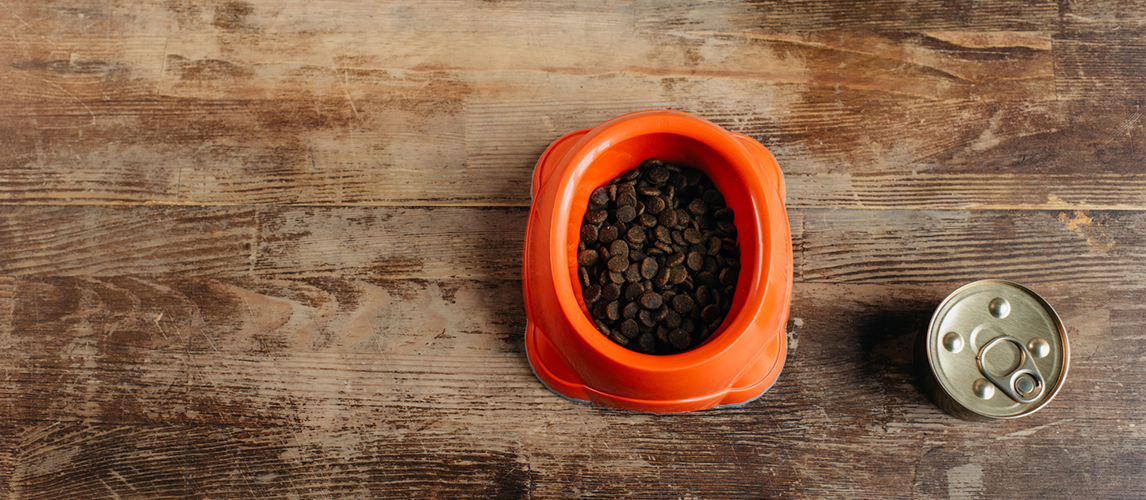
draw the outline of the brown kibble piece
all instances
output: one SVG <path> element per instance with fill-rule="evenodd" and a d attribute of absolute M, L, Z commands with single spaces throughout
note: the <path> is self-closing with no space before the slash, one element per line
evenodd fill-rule
<path fill-rule="evenodd" d="M 669 280 L 672 284 L 679 284 L 683 282 L 688 278 L 688 274 L 683 266 L 677 266 L 670 269 L 670 273 Z"/>
<path fill-rule="evenodd" d="M 698 304 L 703 307 L 713 302 L 711 292 L 711 288 L 705 285 L 700 285 L 695 289 L 694 295 Z"/>
<path fill-rule="evenodd" d="M 581 241 L 587 244 L 591 244 L 596 242 L 598 238 L 598 230 L 596 226 L 590 225 L 583 225 L 581 229 L 580 235 Z"/>
<path fill-rule="evenodd" d="M 598 234 L 598 241 L 603 244 L 608 244 L 617 239 L 619 234 L 617 227 L 613 226 L 606 226 L 600 230 Z"/>
<path fill-rule="evenodd" d="M 616 202 L 618 207 L 631 206 L 635 206 L 637 201 L 635 195 L 631 193 L 627 192 L 621 193 L 619 188 Z"/>
<path fill-rule="evenodd" d="M 663 299 L 661 295 L 655 292 L 647 291 L 638 298 L 638 302 L 642 308 L 651 310 L 659 308 L 663 303 Z"/>
<path fill-rule="evenodd" d="M 640 281 L 641 277 L 638 263 L 631 263 L 624 272 L 624 281 L 631 283 L 636 283 Z"/>
<path fill-rule="evenodd" d="M 607 264 L 608 269 L 613 272 L 622 272 L 628 267 L 629 263 L 628 259 L 626 254 L 626 256 L 615 256 L 610 259 Z"/>
<path fill-rule="evenodd" d="M 663 320 L 664 325 L 670 328 L 675 328 L 679 327 L 682 319 L 680 315 L 677 312 L 669 310 L 668 312 Z"/>
<path fill-rule="evenodd" d="M 601 289 L 600 285 L 596 284 L 592 284 L 584 289 L 583 294 L 586 304 L 590 304 L 600 299 L 601 293 Z"/>
<path fill-rule="evenodd" d="M 701 310 L 700 319 L 706 323 L 710 323 L 714 321 L 719 317 L 720 313 L 720 309 L 716 304 L 711 304 L 705 307 Z"/>
<path fill-rule="evenodd" d="M 656 321 L 653 319 L 651 310 L 646 309 L 641 309 L 638 314 L 638 318 L 641 323 L 648 327 L 652 327 L 656 325 Z"/>
<path fill-rule="evenodd" d="M 578 253 L 577 257 L 578 263 L 582 266 L 590 267 L 596 265 L 599 261 L 599 255 L 597 251 L 592 249 L 589 249 Z"/>
<path fill-rule="evenodd" d="M 627 338 L 632 338 L 639 333 L 639 327 L 636 321 L 632 319 L 627 319 L 623 321 L 619 329 L 620 333 Z"/>
<path fill-rule="evenodd" d="M 668 257 L 665 262 L 665 267 L 674 267 L 679 265 L 685 262 L 686 256 L 683 252 L 675 252 Z"/>
<path fill-rule="evenodd" d="M 585 221 L 591 224 L 598 224 L 606 220 L 608 213 L 604 210 L 588 211 L 585 217 Z"/>
<path fill-rule="evenodd" d="M 687 210 L 681 209 L 676 209 L 677 219 L 676 227 L 685 226 L 691 222 L 691 217 Z"/>
<path fill-rule="evenodd" d="M 663 162 L 661 160 L 654 158 L 648 158 L 640 163 L 638 168 L 642 170 L 647 170 L 656 167 L 663 166 Z"/>
<path fill-rule="evenodd" d="M 664 184 L 665 182 L 669 180 L 671 174 L 667 169 L 658 166 L 649 170 L 645 178 L 650 182 L 656 185 Z"/>
<path fill-rule="evenodd" d="M 710 189 L 703 192 L 702 199 L 711 207 L 723 207 L 725 204 L 725 200 L 721 192 L 715 189 Z"/>
<path fill-rule="evenodd" d="M 644 213 L 639 216 L 637 220 L 640 225 L 649 228 L 654 227 L 657 223 L 657 218 L 649 213 Z"/>
<path fill-rule="evenodd" d="M 642 262 L 640 272 L 641 276 L 647 279 L 654 278 L 659 269 L 659 267 L 655 259 L 647 256 Z"/>
<path fill-rule="evenodd" d="M 693 245 L 701 243 L 703 239 L 700 233 L 697 229 L 692 227 L 689 227 L 682 231 L 682 235 L 684 239 L 688 244 Z"/>
<path fill-rule="evenodd" d="M 673 227 L 677 225 L 678 221 L 678 214 L 677 210 L 667 208 L 658 214 L 658 222 L 663 226 L 669 227 Z"/>
<path fill-rule="evenodd" d="M 719 277 L 720 283 L 725 286 L 732 286 L 736 284 L 738 276 L 736 270 L 730 268 L 726 268 L 720 271 Z"/>
<path fill-rule="evenodd" d="M 637 211 L 634 205 L 626 205 L 618 208 L 616 212 L 616 218 L 621 222 L 628 223 L 635 219 L 637 215 Z"/>
<path fill-rule="evenodd" d="M 687 266 L 694 271 L 699 271 L 703 268 L 704 264 L 704 256 L 697 252 L 690 252 L 687 257 Z"/>
<path fill-rule="evenodd" d="M 646 212 L 655 216 L 660 213 L 666 208 L 666 204 L 663 198 L 659 197 L 654 197 L 646 201 Z"/>
<path fill-rule="evenodd" d="M 630 302 L 624 306 L 622 310 L 622 317 L 627 319 L 631 319 L 636 318 L 640 310 L 641 310 L 638 304 L 634 302 Z"/>
<path fill-rule="evenodd" d="M 614 257 L 622 257 L 628 259 L 630 249 L 628 245 L 625 241 L 621 240 L 614 240 L 610 246 L 609 251 L 610 255 Z"/>
<path fill-rule="evenodd" d="M 714 237 L 710 238 L 706 253 L 711 256 L 719 253 L 722 248 L 722 239 Z"/>
<path fill-rule="evenodd" d="M 682 314 L 687 314 L 692 311 L 694 304 L 694 299 L 686 294 L 681 294 L 675 296 L 672 301 L 673 309 Z"/>
<path fill-rule="evenodd" d="M 590 196 L 590 201 L 598 205 L 604 205 L 610 201 L 608 189 L 607 187 L 599 187 L 592 192 Z"/>
<path fill-rule="evenodd" d="M 616 283 L 612 283 L 605 285 L 602 289 L 602 299 L 609 301 L 617 300 L 621 295 L 621 286 Z"/>
<path fill-rule="evenodd" d="M 653 353 L 655 350 L 656 340 L 652 333 L 646 332 L 641 335 L 638 339 L 638 345 L 641 351 L 645 353 Z"/>
<path fill-rule="evenodd" d="M 634 282 L 625 286 L 623 296 L 625 301 L 629 302 L 633 302 L 645 292 L 645 288 L 642 284 Z"/>
<path fill-rule="evenodd" d="M 675 350 L 682 351 L 688 348 L 690 341 L 690 337 L 688 333 L 681 329 L 677 328 L 672 331 L 669 335 L 670 342 Z"/>
<path fill-rule="evenodd" d="M 652 283 L 658 287 L 662 288 L 666 286 L 669 280 L 670 276 L 670 271 L 668 267 L 662 267 L 658 272 L 652 279 Z"/>
<path fill-rule="evenodd" d="M 590 277 L 587 268 L 583 267 L 584 266 L 579 266 L 579 275 L 582 286 L 586 287 L 591 285 Z"/>
<path fill-rule="evenodd" d="M 707 213 L 709 208 L 706 202 L 702 199 L 698 198 L 689 203 L 688 210 L 691 214 L 695 215 L 699 215 Z"/>
<path fill-rule="evenodd" d="M 661 242 L 667 244 L 672 244 L 671 234 L 670 230 L 666 227 L 662 226 L 657 226 L 654 230 L 654 234 L 658 242 Z"/>
<path fill-rule="evenodd" d="M 614 300 L 614 301 L 608 303 L 606 307 L 606 315 L 609 320 L 614 321 L 620 318 L 621 313 L 619 301 Z"/>
<path fill-rule="evenodd" d="M 625 338 L 619 331 L 614 331 L 607 336 L 616 343 L 622 346 L 628 346 L 630 343 L 630 339 Z"/>
<path fill-rule="evenodd" d="M 646 237 L 644 228 L 637 226 L 628 229 L 626 237 L 631 242 L 638 245 L 644 242 Z"/>
<path fill-rule="evenodd" d="M 715 225 L 716 221 L 711 214 L 705 214 L 695 217 L 696 222 L 700 229 L 704 230 L 708 230 L 712 229 Z"/>

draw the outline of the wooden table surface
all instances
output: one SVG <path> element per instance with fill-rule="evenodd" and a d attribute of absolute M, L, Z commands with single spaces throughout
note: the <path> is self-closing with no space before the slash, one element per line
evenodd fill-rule
<path fill-rule="evenodd" d="M 0 9 L 0 498 L 327 498 L 331 497 L 496 498 L 1142 498 L 1146 493 L 1146 128 L 1146 4 L 1139 0 L 696 2 L 375 1 L 5 0 Z M 760 140 L 775 154 L 785 174 L 796 266 L 787 365 L 776 386 L 744 407 L 675 415 L 640 414 L 568 402 L 547 391 L 531 372 L 523 348 L 524 311 L 520 271 L 531 171 L 542 150 L 561 134 L 631 111 L 651 108 L 683 109 Z M 912 373 L 911 345 L 942 298 L 963 283 L 989 277 L 1016 280 L 1045 296 L 1067 324 L 1073 357 L 1067 384 L 1046 409 L 1018 420 L 973 425 L 946 415 L 922 395 Z"/>

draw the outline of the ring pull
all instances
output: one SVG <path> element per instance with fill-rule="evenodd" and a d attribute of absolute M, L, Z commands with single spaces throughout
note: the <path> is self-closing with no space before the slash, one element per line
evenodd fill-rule
<path fill-rule="evenodd" d="M 1046 384 L 1025 345 L 1016 338 L 1004 335 L 995 338 L 982 347 L 976 357 L 978 368 L 983 375 L 1012 399 L 1020 403 L 1029 403 L 1038 399 L 1045 390 Z M 1017 368 L 1002 377 L 998 377 L 988 372 L 984 365 L 983 360 L 987 352 L 993 347 L 1002 342 L 1010 342 L 1018 347 L 1021 359 Z"/>

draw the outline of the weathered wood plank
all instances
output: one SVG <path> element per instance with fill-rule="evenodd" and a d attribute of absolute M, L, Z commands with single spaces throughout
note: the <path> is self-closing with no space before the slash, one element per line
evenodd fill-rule
<path fill-rule="evenodd" d="M 0 79 L 0 90 L 5 99 L 25 102 L 48 101 L 58 102 L 91 120 L 94 114 L 89 108 L 91 101 L 144 99 L 155 97 L 159 88 L 167 39 L 165 36 L 137 36 L 111 39 L 103 37 L 98 38 L 76 37 L 50 38 L 33 34 L 11 37 L 0 41 L 0 61 L 5 62 L 6 76 Z M 88 125 L 82 122 L 74 126 Z"/>
<path fill-rule="evenodd" d="M 1080 33 L 1122 32 L 1128 30 L 1146 28 L 1146 6 L 1135 0 L 1110 0 L 1099 2 L 1064 2 L 1059 4 L 1062 27 L 1062 31 Z"/>
<path fill-rule="evenodd" d="M 121 275 L 240 276 L 247 275 L 338 276 L 350 273 L 387 278 L 452 279 L 520 279 L 521 248 L 529 210 L 524 208 L 284 207 L 217 209 L 166 207 L 105 208 L 101 207 L 8 207 L 8 221 L 1 234 L 9 244 L 0 250 L 0 269 L 4 274 L 22 276 L 114 276 Z M 1006 211 L 924 211 L 825 209 L 792 209 L 797 281 L 819 282 L 886 283 L 968 280 L 989 273 L 1027 282 L 1092 282 L 1142 279 L 1146 245 L 1142 236 L 1146 221 L 1143 211 L 1088 211 L 1068 210 Z"/>
<path fill-rule="evenodd" d="M 640 36 L 625 24 L 562 29 L 546 26 L 547 21 L 527 22 L 522 33 L 476 21 L 460 34 L 427 22 L 423 30 L 406 32 L 385 31 L 324 36 L 305 44 L 291 36 L 263 36 L 264 43 L 237 51 L 242 35 L 174 35 L 167 46 L 167 66 L 159 93 L 172 97 L 211 98 L 222 94 L 248 96 L 279 95 L 341 87 L 353 94 L 367 89 L 373 75 L 380 67 L 392 71 L 444 70 L 454 72 L 532 72 L 576 76 L 628 73 L 657 77 L 691 76 L 842 87 L 934 99 L 992 98 L 1002 100 L 1054 100 L 1054 69 L 1048 33 L 1010 33 L 1008 37 L 940 32 L 925 36 L 857 36 L 841 33 L 814 36 L 784 33 L 745 36 L 738 33 L 701 33 L 684 36 Z M 868 52 L 852 48 L 865 43 L 883 50 Z M 219 68 L 207 82 L 205 68 Z M 450 50 L 422 50 L 425 44 Z M 609 46 L 625 46 L 626 50 L 609 50 Z"/>
<path fill-rule="evenodd" d="M 375 276 L 436 279 L 442 278 L 515 279 L 520 278 L 521 258 L 528 213 L 526 208 L 360 208 L 285 208 L 269 210 L 261 217 L 258 256 L 253 270 L 255 274 L 313 276 L 326 276 L 347 273 L 367 273 Z"/>
<path fill-rule="evenodd" d="M 180 274 L 244 274 L 253 270 L 256 239 L 256 209 L 241 207 L 194 208 L 190 207 L 163 208 L 159 207 L 139 208 L 7 206 L 0 209 L 4 216 L 0 231 L 0 269 L 4 275 L 86 275 L 90 276 Z"/>
<path fill-rule="evenodd" d="M 111 102 L 90 105 L 97 117 L 96 126 L 73 129 L 42 129 L 36 123 L 90 123 L 85 112 L 57 118 L 50 109 L 22 109 L 1 127 L 12 140 L 1 146 L 0 204 L 142 204 L 511 205 L 528 206 L 530 172 L 545 146 L 566 132 L 592 126 L 626 111 L 663 107 L 695 112 L 726 128 L 759 139 L 774 152 L 785 172 L 790 176 L 843 174 L 852 184 L 812 181 L 789 195 L 793 207 L 842 202 L 855 192 L 831 190 L 874 185 L 857 177 L 908 183 L 907 192 L 945 183 L 963 187 L 956 196 L 937 193 L 929 201 L 877 188 L 865 202 L 883 208 L 1051 207 L 1056 200 L 1066 200 L 1081 209 L 1121 209 L 1141 205 L 1141 159 L 1146 157 L 1146 127 L 1134 102 L 1018 104 L 904 100 L 884 102 L 863 91 L 836 96 L 800 87 L 740 84 L 718 79 L 653 79 L 620 76 L 604 79 L 572 78 L 538 92 L 554 94 L 554 99 L 530 101 L 472 99 L 439 107 L 433 99 L 355 100 L 356 119 L 345 98 L 320 104 L 288 100 Z M 611 83 L 648 89 L 650 98 L 638 101 L 604 98 Z M 973 186 L 1027 185 L 1031 194 L 1018 200 L 995 188 L 976 191 Z M 423 76 L 408 85 L 456 80 L 455 76 Z M 1113 190 L 1107 174 L 1130 174 Z M 556 97 L 581 82 L 592 89 Z M 904 137 L 903 128 L 914 128 L 919 133 Z M 1062 183 L 1076 172 L 1088 173 Z M 417 91 L 400 84 L 410 96 Z"/>
<path fill-rule="evenodd" d="M 527 209 L 348 207 L 337 209 L 311 208 L 83 207 L 14 207 L 3 207 L 7 222 L 0 229 L 0 236 L 7 244 L 0 251 L 0 270 L 7 275 L 104 276 L 131 275 L 244 275 L 251 274 L 338 275 L 348 272 L 364 272 L 388 277 L 449 278 L 513 278 L 519 276 Z"/>
<path fill-rule="evenodd" d="M 1139 100 L 1146 95 L 1146 29 L 1139 27 L 1137 29 L 1120 32 L 1103 31 L 1099 32 L 1068 33 L 1056 36 L 1054 42 L 1056 95 L 1065 100 L 1100 100 L 1128 98 Z"/>
<path fill-rule="evenodd" d="M 1141 284 L 1114 294 L 1103 284 L 1068 283 L 1035 286 L 1058 310 L 1068 327 L 1075 356 L 1068 384 L 1049 407 L 1019 421 L 967 424 L 940 413 L 913 386 L 911 338 L 925 327 L 935 305 L 956 283 L 910 286 L 798 284 L 793 297 L 789 362 L 778 384 L 760 400 L 739 408 L 672 416 L 636 414 L 568 403 L 547 392 L 532 376 L 522 354 L 519 282 L 324 280 L 40 280 L 18 281 L 11 356 L 2 383 L 4 420 L 18 430 L 13 490 L 21 497 L 36 498 L 88 491 L 165 495 L 244 491 L 257 495 L 353 495 L 366 490 L 398 495 L 446 481 L 444 494 L 491 491 L 521 486 L 539 496 L 658 497 L 666 492 L 723 499 L 761 494 L 816 499 L 844 488 L 860 496 L 881 495 L 903 498 L 945 494 L 944 485 L 992 497 L 1074 498 L 1088 493 L 1102 498 L 1132 498 L 1142 477 L 1144 416 L 1136 410 L 1146 398 L 1142 342 L 1128 342 L 1115 332 L 1113 316 L 1142 323 Z M 1015 469 L 1078 477 L 1068 485 L 1014 480 Z M 1094 460 L 1082 463 L 1066 458 L 1084 450 Z M 840 454 L 853 458 L 842 469 Z"/>
<path fill-rule="evenodd" d="M 1140 228 L 1146 223 L 1146 212 L 1120 212 L 1044 211 L 1027 213 L 1012 211 L 952 212 L 826 210 L 809 210 L 802 218 L 801 239 L 793 242 L 803 258 L 803 266 L 796 270 L 801 281 L 836 283 L 921 283 L 950 280 L 967 281 L 988 276 L 1023 282 L 1094 283 L 1141 282 L 1146 279 L 1146 241 Z"/>
<path fill-rule="evenodd" d="M 1082 178 L 1072 175 L 1024 175 L 973 173 L 964 174 L 952 173 L 913 172 L 905 173 L 862 175 L 823 173 L 808 175 L 787 175 L 787 208 L 807 210 L 842 208 L 864 210 L 1064 210 L 1068 211 L 1105 210 L 1141 211 L 1146 205 L 1146 175 L 1098 174 Z"/>
<path fill-rule="evenodd" d="M 1140 105 L 1133 101 L 1020 103 L 892 98 L 876 93 L 844 89 L 834 91 L 799 85 L 773 85 L 686 78 L 651 82 L 620 76 L 610 80 L 621 86 L 648 88 L 648 95 L 661 95 L 663 105 L 698 114 L 727 129 L 758 139 L 773 152 L 786 175 L 840 173 L 862 175 L 917 171 L 929 174 L 960 173 L 1063 174 L 1084 171 L 1089 175 L 1104 173 L 1142 174 L 1141 159 L 1146 157 L 1146 126 L 1136 118 Z M 569 99 L 576 92 L 559 99 L 514 101 L 519 112 L 507 112 L 505 102 L 469 104 L 466 111 L 467 121 L 467 142 L 483 146 L 489 156 L 505 155 L 503 162 L 515 162 L 523 169 L 531 169 L 541 151 L 563 132 L 596 125 L 614 100 L 595 105 Z M 638 109 L 643 103 L 619 102 L 622 111 Z M 550 121 L 553 129 L 546 135 L 539 123 L 547 128 Z M 563 84 L 555 90 L 575 90 Z"/>
<path fill-rule="evenodd" d="M 835 2 L 828 0 L 793 3 L 765 1 L 734 4 L 687 1 L 666 3 L 651 1 L 639 1 L 637 16 L 640 25 L 651 32 L 682 30 L 730 29 L 739 31 L 762 30 L 785 31 L 818 31 L 845 28 L 851 30 L 919 31 L 931 30 L 1040 31 L 1057 26 L 1060 7 L 1054 2 L 1040 0 L 1032 2 L 1007 1 L 975 6 L 934 1 L 915 2 L 891 0 L 876 2 Z"/>

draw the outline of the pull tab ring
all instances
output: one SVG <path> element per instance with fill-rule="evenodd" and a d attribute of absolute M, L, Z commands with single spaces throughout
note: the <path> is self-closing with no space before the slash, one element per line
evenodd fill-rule
<path fill-rule="evenodd" d="M 1014 337 L 1003 335 L 993 339 L 982 347 L 976 357 L 978 368 L 983 375 L 1012 399 L 1020 403 L 1030 403 L 1038 399 L 1045 392 L 1046 384 L 1025 345 Z M 1017 368 L 1002 377 L 998 377 L 990 373 L 986 369 L 983 361 L 987 352 L 1001 342 L 1010 342 L 1018 347 L 1021 359 Z M 1028 388 L 1021 386 L 1032 385 Z"/>

